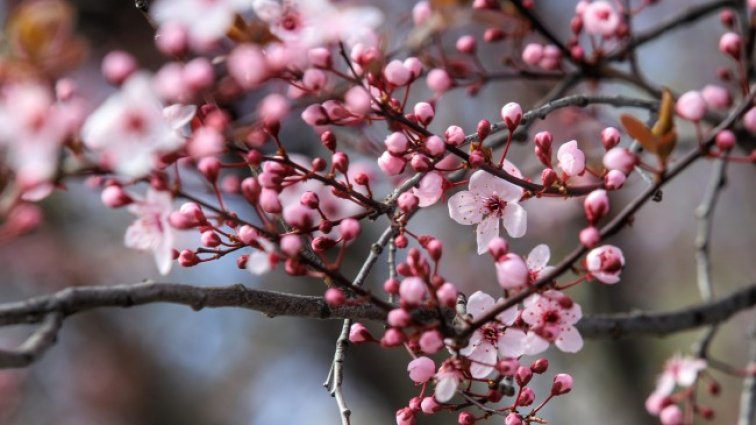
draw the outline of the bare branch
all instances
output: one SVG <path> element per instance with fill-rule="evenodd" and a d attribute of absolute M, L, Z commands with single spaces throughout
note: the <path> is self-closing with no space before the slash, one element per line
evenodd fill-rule
<path fill-rule="evenodd" d="M 25 367 L 39 359 L 45 351 L 51 347 L 56 341 L 58 332 L 62 326 L 63 318 L 62 314 L 58 312 L 52 312 L 46 315 L 42 323 L 36 331 L 30 335 L 28 339 L 18 348 L 14 350 L 0 350 L 0 367 L 5 368 L 12 368 Z"/>

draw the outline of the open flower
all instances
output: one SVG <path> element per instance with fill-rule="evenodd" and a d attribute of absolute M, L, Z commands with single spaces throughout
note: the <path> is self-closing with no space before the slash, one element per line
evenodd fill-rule
<path fill-rule="evenodd" d="M 499 235 L 499 220 L 501 220 L 509 235 L 516 238 L 523 236 L 526 231 L 526 211 L 518 202 L 524 191 L 519 187 L 481 170 L 474 173 L 470 179 L 469 190 L 458 192 L 449 199 L 448 205 L 451 218 L 461 224 L 468 225 L 477 224 L 476 233 L 477 237 L 478 254 L 485 253 L 490 242 Z"/>
<path fill-rule="evenodd" d="M 577 352 L 583 347 L 583 340 L 579 332 L 574 326 L 582 316 L 581 307 L 567 296 L 556 290 L 549 290 L 541 294 L 537 294 L 530 297 L 524 302 L 525 308 L 522 314 L 522 318 L 530 327 L 528 335 L 532 337 L 534 333 L 536 340 L 532 342 L 538 344 L 545 350 L 549 342 L 554 342 L 559 349 L 565 352 Z"/>
<path fill-rule="evenodd" d="M 112 95 L 94 112 L 89 116 L 82 129 L 82 139 L 88 147 L 101 152 L 103 162 L 112 167 L 119 173 L 133 178 L 143 177 L 157 164 L 157 154 L 176 150 L 183 145 L 184 139 L 171 127 L 171 123 L 165 118 L 163 108 L 152 87 L 152 80 L 147 73 L 136 73 L 129 78 L 122 87 L 121 91 Z"/>
<path fill-rule="evenodd" d="M 436 400 L 441 403 L 445 403 L 452 399 L 460 382 L 462 381 L 463 377 L 462 373 L 458 368 L 455 362 L 451 358 L 442 364 L 435 376 L 436 382 L 434 393 Z"/>
<path fill-rule="evenodd" d="M 666 398 L 672 394 L 676 386 L 683 388 L 689 387 L 695 383 L 700 371 L 707 367 L 706 361 L 702 359 L 677 354 L 666 362 L 663 373 L 659 376 L 655 389 L 646 401 L 646 408 L 648 412 L 654 415 L 659 415 L 664 408 Z"/>
<path fill-rule="evenodd" d="M 142 250 L 150 250 L 153 254 L 160 273 L 164 275 L 168 274 L 171 268 L 173 259 L 173 249 L 174 235 L 168 220 L 172 207 L 172 198 L 168 192 L 156 191 L 149 188 L 145 199 L 135 201 L 128 210 L 139 218 L 127 229 L 124 242 L 127 247 Z"/>
<path fill-rule="evenodd" d="M 203 46 L 216 41 L 224 37 L 233 23 L 237 13 L 252 7 L 248 0 L 215 0 L 211 1 L 199 0 L 159 0 L 151 8 L 151 15 L 161 26 L 168 23 L 180 25 L 187 33 L 191 41 L 198 46 Z"/>
<path fill-rule="evenodd" d="M 547 244 L 539 244 L 530 251 L 527 257 L 526 262 L 528 270 L 528 279 L 529 283 L 533 283 L 542 277 L 549 274 L 554 268 L 553 266 L 549 266 L 547 265 L 550 259 L 550 250 Z"/>

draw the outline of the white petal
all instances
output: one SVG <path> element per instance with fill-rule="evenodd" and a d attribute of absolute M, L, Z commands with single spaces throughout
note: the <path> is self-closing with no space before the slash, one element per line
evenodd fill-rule
<path fill-rule="evenodd" d="M 499 321 L 506 325 L 512 325 L 517 318 L 519 314 L 519 309 L 517 305 L 516 305 L 507 309 L 495 317 L 499 320 Z M 499 301 L 503 301 L 500 298 Z"/>
<path fill-rule="evenodd" d="M 440 377 L 436 385 L 434 393 L 435 397 L 438 402 L 443 403 L 447 402 L 452 399 L 456 391 L 457 387 L 459 383 L 459 379 L 453 374 L 445 374 L 441 377 Z"/>
<path fill-rule="evenodd" d="M 522 189 L 517 186 L 487 172 L 482 170 L 478 170 L 471 176 L 470 181 L 469 190 L 479 196 L 484 197 L 495 195 L 508 202 L 519 200 L 522 194 Z"/>
<path fill-rule="evenodd" d="M 470 368 L 470 372 L 473 378 L 485 378 L 493 372 L 497 359 L 497 350 L 491 343 L 485 342 L 477 347 L 468 357 L 471 361 Z"/>
<path fill-rule="evenodd" d="M 509 235 L 514 238 L 522 237 L 526 233 L 527 225 L 527 211 L 517 203 L 510 203 L 506 205 L 502 218 L 503 224 Z"/>
<path fill-rule="evenodd" d="M 503 166 L 504 171 L 518 178 L 523 178 L 523 176 L 521 172 L 514 164 L 507 160 L 505 160 Z"/>
<path fill-rule="evenodd" d="M 483 212 L 481 207 L 480 200 L 477 195 L 469 191 L 461 191 L 452 196 L 448 202 L 449 213 L 451 218 L 460 224 L 467 225 L 478 223 L 482 220 Z"/>
<path fill-rule="evenodd" d="M 526 340 L 526 333 L 519 329 L 509 328 L 501 334 L 498 340 L 498 348 L 501 356 L 515 358 L 522 356 L 524 352 Z"/>
<path fill-rule="evenodd" d="M 576 328 L 572 326 L 567 327 L 562 329 L 554 344 L 562 351 L 572 353 L 578 352 L 583 346 L 583 341 L 582 337 Z"/>
<path fill-rule="evenodd" d="M 196 105 L 171 104 L 163 109 L 163 114 L 173 130 L 180 130 L 192 120 L 196 113 L 197 109 Z"/>
<path fill-rule="evenodd" d="M 477 252 L 479 255 L 487 252 L 488 246 L 492 240 L 499 236 L 499 220 L 497 216 L 493 214 L 491 214 L 480 222 L 476 228 L 477 242 Z"/>
<path fill-rule="evenodd" d="M 159 244 L 154 248 L 153 253 L 158 269 L 161 275 L 166 275 L 170 272 L 173 262 L 173 238 L 169 227 L 167 231 L 164 235 Z"/>
<path fill-rule="evenodd" d="M 247 269 L 254 275 L 261 275 L 271 270 L 271 267 L 268 253 L 260 251 L 256 251 L 249 255 L 247 262 Z"/>
<path fill-rule="evenodd" d="M 491 309 L 495 302 L 493 297 L 481 291 L 477 291 L 468 298 L 467 305 L 467 313 L 471 315 L 475 321 L 476 320 L 484 315 L 487 311 Z"/>
<path fill-rule="evenodd" d="M 548 263 L 550 258 L 550 250 L 547 244 L 539 244 L 531 250 L 527 257 L 527 266 L 530 271 L 539 271 L 543 269 Z"/>
<path fill-rule="evenodd" d="M 525 339 L 524 348 L 524 355 L 535 355 L 540 353 L 544 351 L 548 348 L 549 344 L 547 341 L 536 334 L 532 332 L 528 332 Z"/>

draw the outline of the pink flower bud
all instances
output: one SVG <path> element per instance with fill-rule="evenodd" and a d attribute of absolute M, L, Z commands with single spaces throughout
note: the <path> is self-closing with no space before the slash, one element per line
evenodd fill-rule
<path fill-rule="evenodd" d="M 532 389 L 528 387 L 522 388 L 519 396 L 517 400 L 517 404 L 521 406 L 529 406 L 534 402 L 535 398 L 535 394 Z"/>
<path fill-rule="evenodd" d="M 212 86 L 215 78 L 215 74 L 212 65 L 208 59 L 203 57 L 199 57 L 187 62 L 182 71 L 182 76 L 184 81 L 191 90 L 198 92 L 208 89 Z"/>
<path fill-rule="evenodd" d="M 541 374 L 547 371 L 549 364 L 548 360 L 545 358 L 540 358 L 533 362 L 530 367 L 532 371 L 536 374 Z"/>
<path fill-rule="evenodd" d="M 406 327 L 412 322 L 412 318 L 410 314 L 405 310 L 401 308 L 391 310 L 388 314 L 387 318 L 387 322 L 390 326 L 397 327 Z"/>
<path fill-rule="evenodd" d="M 510 377 L 515 375 L 517 371 L 520 367 L 520 362 L 516 359 L 505 359 L 497 362 L 496 368 L 502 375 Z"/>
<path fill-rule="evenodd" d="M 570 392 L 572 388 L 573 384 L 573 378 L 568 374 L 558 374 L 554 377 L 553 384 L 551 390 L 551 394 L 556 396 L 564 394 Z"/>
<path fill-rule="evenodd" d="M 662 424 L 663 425 L 682 425 L 684 420 L 684 415 L 682 411 L 678 405 L 672 404 L 662 409 L 659 415 L 659 418 Z"/>
<path fill-rule="evenodd" d="M 500 237 L 497 237 L 490 241 L 487 247 L 489 253 L 491 254 L 495 261 L 502 259 L 508 252 L 508 244 L 506 240 Z"/>
<path fill-rule="evenodd" d="M 314 104 L 309 106 L 302 112 L 301 117 L 307 124 L 314 127 L 328 124 L 330 121 L 327 114 L 326 110 L 320 104 Z"/>
<path fill-rule="evenodd" d="M 280 243 L 281 251 L 287 255 L 291 257 L 298 256 L 302 248 L 302 241 L 300 236 L 293 234 L 289 234 L 282 237 Z"/>
<path fill-rule="evenodd" d="M 384 78 L 391 84 L 397 87 L 403 86 L 409 83 L 412 77 L 410 70 L 406 68 L 402 62 L 398 60 L 393 60 L 387 64 L 383 72 Z"/>
<path fill-rule="evenodd" d="M 242 88 L 247 89 L 255 88 L 267 79 L 269 71 L 266 59 L 260 48 L 256 45 L 249 43 L 237 45 L 228 56 L 226 64 L 230 75 Z"/>
<path fill-rule="evenodd" d="M 601 238 L 599 230 L 595 226 L 590 226 L 585 228 L 580 232 L 579 237 L 580 243 L 584 246 L 588 248 L 592 248 L 597 245 Z"/>
<path fill-rule="evenodd" d="M 458 413 L 457 424 L 460 425 L 474 425 L 476 421 L 475 416 L 470 413 L 465 411 Z"/>
<path fill-rule="evenodd" d="M 723 87 L 716 85 L 707 85 L 702 89 L 701 94 L 709 108 L 714 109 L 724 109 L 729 108 L 732 104 L 732 98 L 729 91 Z"/>
<path fill-rule="evenodd" d="M 210 247 L 218 247 L 221 243 L 220 237 L 212 230 L 209 230 L 201 233 L 201 242 L 203 246 Z"/>
<path fill-rule="evenodd" d="M 424 353 L 429 354 L 434 354 L 440 350 L 444 345 L 442 336 L 439 331 L 435 330 L 429 330 L 422 333 L 418 341 L 420 348 Z"/>
<path fill-rule="evenodd" d="M 295 205 L 290 205 L 283 209 L 283 217 L 286 222 L 287 223 L 296 229 L 305 230 L 310 229 L 313 225 L 313 215 L 311 209 L 301 204 L 293 204 Z"/>
<path fill-rule="evenodd" d="M 346 297 L 344 293 L 341 289 L 337 288 L 330 288 L 325 292 L 324 297 L 325 301 L 329 306 L 333 307 L 337 307 L 343 305 L 346 301 Z"/>
<path fill-rule="evenodd" d="M 419 203 L 419 199 L 413 194 L 409 192 L 404 192 L 399 196 L 397 200 L 397 204 L 402 211 L 406 213 L 412 212 L 418 207 Z"/>
<path fill-rule="evenodd" d="M 527 64 L 533 66 L 537 65 L 543 57 L 543 45 L 536 43 L 529 43 L 524 49 L 522 53 L 522 60 Z"/>
<path fill-rule="evenodd" d="M 505 419 L 505 425 L 522 425 L 522 420 L 519 414 L 513 412 L 508 414 Z"/>
<path fill-rule="evenodd" d="M 483 39 L 488 43 L 493 43 L 502 40 L 507 36 L 500 28 L 493 27 L 489 27 L 484 32 Z"/>
<path fill-rule="evenodd" d="M 625 263 L 625 260 L 621 250 L 615 246 L 611 245 L 604 245 L 590 251 L 586 257 L 586 264 L 588 269 L 592 276 L 601 282 L 607 284 L 615 284 L 620 280 L 619 276 Z"/>
<path fill-rule="evenodd" d="M 403 407 L 405 408 L 399 409 L 396 413 L 396 425 L 414 425 L 416 422 L 416 415 L 414 411 L 408 407 Z"/>
<path fill-rule="evenodd" d="M 591 223 L 595 223 L 602 218 L 608 213 L 610 208 L 609 199 L 605 190 L 598 189 L 592 192 L 584 199 L 584 209 L 587 220 Z"/>
<path fill-rule="evenodd" d="M 427 294 L 427 288 L 425 283 L 421 278 L 415 277 L 407 277 L 400 283 L 399 294 L 402 301 L 410 305 L 416 305 L 420 303 Z"/>
<path fill-rule="evenodd" d="M 499 285 L 504 289 L 512 289 L 521 287 L 527 284 L 528 276 L 528 272 L 527 265 L 519 255 L 509 253 L 503 256 L 496 263 L 496 271 Z"/>
<path fill-rule="evenodd" d="M 532 370 L 528 367 L 520 366 L 515 373 L 515 380 L 518 385 L 522 386 L 526 385 L 531 379 L 533 375 Z"/>
<path fill-rule="evenodd" d="M 756 134 L 756 107 L 753 107 L 746 112 L 743 117 L 743 124 L 746 129 L 752 134 Z"/>
<path fill-rule="evenodd" d="M 241 183 L 241 188 L 242 194 L 245 198 L 250 204 L 256 204 L 258 201 L 260 193 L 262 189 L 260 185 L 257 180 L 253 177 L 246 177 Z"/>
<path fill-rule="evenodd" d="M 418 78 L 422 74 L 423 66 L 421 61 L 416 57 L 408 57 L 403 63 L 404 67 L 408 69 L 412 75 L 413 79 Z"/>
<path fill-rule="evenodd" d="M 101 194 L 101 199 L 103 204 L 111 208 L 118 208 L 132 203 L 133 199 L 125 192 L 121 186 L 115 185 L 110 185 L 105 188 Z"/>
<path fill-rule="evenodd" d="M 240 241 L 248 245 L 252 243 L 256 240 L 258 236 L 258 232 L 252 227 L 248 225 L 242 225 L 237 231 L 237 236 Z"/>
<path fill-rule="evenodd" d="M 456 304 L 458 293 L 458 291 L 454 284 L 447 282 L 440 286 L 436 292 L 439 304 L 451 308 Z"/>
<path fill-rule="evenodd" d="M 155 42 L 158 49 L 167 56 L 179 56 L 186 52 L 188 48 L 188 36 L 185 28 L 181 25 L 174 22 L 168 22 L 160 26 L 157 36 L 155 38 Z"/>
<path fill-rule="evenodd" d="M 616 170 L 610 170 L 604 178 L 604 184 L 607 190 L 618 190 L 623 186 L 626 179 L 626 175 L 622 171 Z"/>
<path fill-rule="evenodd" d="M 420 1 L 415 4 L 412 10 L 412 16 L 415 26 L 420 26 L 424 24 L 430 18 L 432 14 L 432 10 L 430 5 L 428 1 Z"/>
<path fill-rule="evenodd" d="M 351 325 L 349 335 L 349 341 L 356 344 L 375 340 L 369 331 L 362 323 L 356 322 Z"/>
<path fill-rule="evenodd" d="M 436 368 L 434 362 L 430 358 L 422 356 L 424 357 L 419 357 L 411 361 L 408 365 L 407 370 L 411 379 L 416 383 L 419 384 L 425 383 L 431 379 L 435 373 Z"/>
<path fill-rule="evenodd" d="M 621 139 L 621 134 L 616 128 L 612 127 L 607 127 L 601 131 L 601 140 L 604 147 L 607 151 L 613 148 L 619 144 Z"/>
<path fill-rule="evenodd" d="M 394 295 L 399 293 L 399 289 L 400 283 L 398 280 L 394 279 L 387 279 L 384 283 L 384 289 L 387 293 L 391 294 L 395 294 Z"/>
<path fill-rule="evenodd" d="M 484 119 L 479 121 L 476 127 L 476 132 L 478 137 L 481 142 L 491 133 L 491 124 L 489 120 Z"/>
<path fill-rule="evenodd" d="M 371 104 L 372 100 L 368 92 L 362 86 L 354 86 L 349 89 L 344 96 L 344 100 L 347 107 L 352 113 L 360 115 L 368 114 L 371 110 Z"/>
<path fill-rule="evenodd" d="M 307 69 L 303 75 L 302 80 L 304 87 L 313 92 L 318 92 L 324 88 L 327 82 L 327 76 L 323 70 L 317 69 Z"/>
<path fill-rule="evenodd" d="M 628 149 L 620 147 L 614 147 L 605 153 L 603 160 L 603 165 L 610 170 L 618 170 L 627 176 L 634 168 L 638 158 Z"/>
<path fill-rule="evenodd" d="M 265 188 L 261 190 L 259 200 L 259 204 L 263 211 L 272 214 L 280 214 L 283 209 L 277 194 L 274 190 Z"/>
<path fill-rule="evenodd" d="M 727 32 L 721 36 L 719 44 L 719 48 L 721 52 L 730 56 L 735 60 L 739 60 L 741 54 L 742 46 L 742 41 L 741 36 L 733 32 Z"/>
<path fill-rule="evenodd" d="M 732 131 L 728 130 L 724 130 L 719 132 L 716 136 L 715 141 L 717 148 L 721 151 L 725 152 L 731 150 L 735 146 L 736 140 L 736 136 Z"/>
<path fill-rule="evenodd" d="M 395 328 L 388 328 L 385 332 L 380 342 L 382 347 L 395 347 L 400 345 L 404 343 L 405 339 L 405 335 L 399 330 Z"/>
<path fill-rule="evenodd" d="M 201 159 L 198 163 L 197 168 L 200 172 L 209 182 L 214 183 L 217 181 L 218 175 L 221 168 L 221 162 L 217 158 L 213 157 L 206 157 Z"/>
<path fill-rule="evenodd" d="M 217 155 L 223 153 L 225 142 L 224 137 L 217 129 L 207 126 L 203 126 L 194 131 L 192 138 L 189 144 L 189 152 L 192 157 L 196 159 L 209 156 Z"/>
<path fill-rule="evenodd" d="M 433 119 L 435 115 L 434 108 L 429 103 L 425 102 L 420 102 L 415 105 L 413 110 L 416 117 L 420 123 L 427 126 Z"/>
<path fill-rule="evenodd" d="M 360 232 L 360 223 L 356 219 L 350 218 L 342 220 L 339 226 L 340 235 L 342 240 L 346 241 L 350 241 L 356 239 Z"/>
<path fill-rule="evenodd" d="M 585 6 L 582 16 L 583 21 L 586 32 L 589 34 L 607 37 L 614 35 L 620 25 L 621 21 L 619 14 L 614 9 L 610 3 L 604 0 L 597 0 Z"/>
<path fill-rule="evenodd" d="M 434 397 L 430 396 L 431 397 L 425 397 L 421 402 L 421 410 L 427 415 L 429 415 L 438 412 L 442 406 L 436 401 Z"/>
<path fill-rule="evenodd" d="M 313 66 L 324 69 L 330 69 L 332 65 L 332 57 L 331 52 L 327 48 L 321 47 L 316 47 L 311 49 L 307 53 L 308 59 Z"/>
<path fill-rule="evenodd" d="M 429 254 L 433 260 L 437 261 L 441 258 L 443 251 L 443 243 L 437 239 L 434 238 L 428 242 L 425 246 Z"/>
<path fill-rule="evenodd" d="M 501 110 L 501 116 L 510 132 L 515 130 L 514 129 L 518 126 L 521 121 L 523 112 L 520 105 L 514 102 L 510 102 L 503 106 Z"/>
<path fill-rule="evenodd" d="M 689 91 L 680 96 L 676 103 L 676 111 L 679 116 L 687 120 L 698 122 L 703 118 L 706 112 L 706 103 L 702 95 L 696 91 Z"/>
<path fill-rule="evenodd" d="M 567 176 L 578 176 L 583 174 L 585 170 L 585 154 L 577 147 L 577 141 L 574 140 L 561 145 L 557 152 L 557 158 L 559 162 L 559 166 Z"/>
<path fill-rule="evenodd" d="M 428 86 L 432 91 L 438 95 L 442 94 L 449 90 L 453 86 L 453 81 L 448 73 L 443 69 L 437 68 L 432 70 L 428 73 L 426 82 Z"/>
<path fill-rule="evenodd" d="M 101 70 L 102 73 L 108 82 L 116 86 L 120 85 L 125 81 L 138 69 L 138 64 L 135 58 L 130 54 L 126 52 L 118 50 L 109 52 L 103 59 Z"/>
<path fill-rule="evenodd" d="M 547 168 L 542 171 L 541 176 L 541 180 L 544 187 L 550 187 L 558 180 L 558 176 L 556 172 L 551 168 Z"/>
<path fill-rule="evenodd" d="M 424 143 L 425 147 L 430 155 L 434 156 L 438 156 L 442 155 L 445 151 L 445 144 L 440 137 L 436 136 L 437 135 L 432 135 L 426 139 Z"/>
<path fill-rule="evenodd" d="M 456 49 L 460 52 L 466 54 L 474 54 L 476 50 L 476 41 L 474 37 L 470 35 L 463 35 L 457 40 L 456 45 Z"/>
<path fill-rule="evenodd" d="M 343 152 L 335 152 L 332 156 L 332 165 L 334 169 L 342 173 L 347 173 L 349 165 L 349 157 Z"/>
<path fill-rule="evenodd" d="M 458 126 L 452 125 L 447 128 L 444 134 L 447 143 L 453 146 L 456 146 L 464 142 L 465 138 L 464 132 L 462 128 Z M 756 109 L 753 110 L 756 111 Z"/>
<path fill-rule="evenodd" d="M 388 151 L 389 152 L 395 155 L 400 155 L 406 152 L 408 144 L 408 140 L 404 134 L 400 132 L 393 132 L 383 141 Z"/>
<path fill-rule="evenodd" d="M 557 46 L 553 45 L 545 45 L 543 53 L 543 57 L 539 63 L 540 67 L 547 70 L 555 70 L 559 68 L 560 63 L 562 59 L 562 52 Z"/>

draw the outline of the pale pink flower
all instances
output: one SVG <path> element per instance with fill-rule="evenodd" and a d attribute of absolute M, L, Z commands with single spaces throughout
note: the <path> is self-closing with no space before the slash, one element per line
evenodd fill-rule
<path fill-rule="evenodd" d="M 422 356 L 411 361 L 408 365 L 407 370 L 411 379 L 416 383 L 421 384 L 426 382 L 432 378 L 436 371 L 435 364 L 432 359 Z"/>
<path fill-rule="evenodd" d="M 665 396 L 671 395 L 676 385 L 685 389 L 694 384 L 697 378 L 699 373 L 707 367 L 706 361 L 702 359 L 686 356 L 680 356 L 679 354 L 666 361 L 663 373 L 659 376 L 654 394 Z"/>
<path fill-rule="evenodd" d="M 71 128 L 71 123 L 67 116 L 63 105 L 55 103 L 51 91 L 41 85 L 29 84 L 9 85 L 0 100 L 0 149 L 4 150 L 6 160 L 16 174 L 16 179 L 22 187 L 29 188 L 43 183 L 53 177 L 57 168 L 59 152 L 63 141 Z"/>
<path fill-rule="evenodd" d="M 697 122 L 704 118 L 707 108 L 706 102 L 702 94 L 696 91 L 689 91 L 680 96 L 676 103 L 676 111 L 679 116 L 690 121 Z"/>
<path fill-rule="evenodd" d="M 571 177 L 574 176 L 578 176 L 583 174 L 585 170 L 585 154 L 577 147 L 577 141 L 573 140 L 560 146 L 557 152 L 557 158 L 559 163 L 559 167 L 563 170 L 565 174 Z"/>
<path fill-rule="evenodd" d="M 543 45 L 536 43 L 527 44 L 522 53 L 522 58 L 525 63 L 529 65 L 534 66 L 540 62 L 543 57 Z"/>
<path fill-rule="evenodd" d="M 498 284 L 504 289 L 511 289 L 523 287 L 529 282 L 529 273 L 527 265 L 518 254 L 509 253 L 497 258 L 495 265 L 496 269 Z M 492 251 L 491 248 L 496 246 L 497 237 L 488 245 L 488 249 Z"/>
<path fill-rule="evenodd" d="M 215 0 L 211 1 L 201 0 L 160 0 L 150 7 L 151 16 L 162 26 L 167 24 L 179 25 L 185 29 L 191 43 L 199 47 L 204 47 L 224 37 L 233 23 L 236 14 L 250 8 L 250 2 L 246 0 Z"/>
<path fill-rule="evenodd" d="M 621 22 L 619 15 L 608 1 L 600 0 L 591 3 L 586 6 L 582 14 L 585 29 L 587 33 L 607 37 L 612 36 L 618 28 Z"/>
<path fill-rule="evenodd" d="M 272 270 L 276 263 L 275 256 L 275 247 L 273 243 L 262 237 L 257 237 L 256 242 L 261 246 L 262 250 L 256 250 L 248 256 L 246 267 L 249 272 L 254 275 L 262 275 Z"/>
<path fill-rule="evenodd" d="M 469 190 L 458 192 L 449 199 L 448 205 L 451 218 L 460 224 L 467 225 L 477 224 L 477 251 L 479 255 L 485 253 L 490 241 L 499 236 L 499 220 L 501 220 L 509 235 L 515 238 L 521 237 L 525 234 L 527 214 L 524 208 L 518 203 L 523 193 L 522 188 L 488 173 L 482 170 L 474 172 L 470 179 Z M 505 164 L 505 170 L 512 167 L 519 174 L 518 170 L 511 164 Z"/>
<path fill-rule="evenodd" d="M 586 257 L 586 263 L 588 270 L 594 278 L 605 284 L 614 284 L 621 280 L 619 276 L 625 263 L 625 260 L 621 250 L 617 247 L 612 245 L 604 245 L 590 251 Z"/>
<path fill-rule="evenodd" d="M 101 153 L 103 162 L 113 167 L 116 172 L 131 177 L 141 177 L 149 173 L 157 164 L 156 160 L 159 153 L 175 151 L 185 143 L 164 116 L 163 108 L 152 87 L 150 77 L 144 73 L 136 73 L 125 82 L 120 91 L 112 95 L 86 120 L 82 129 L 82 138 L 86 146 Z"/>
<path fill-rule="evenodd" d="M 129 207 L 129 211 L 138 216 L 137 220 L 129 226 L 126 232 L 124 242 L 127 247 L 142 250 L 152 251 L 159 271 L 162 275 L 169 274 L 173 260 L 173 248 L 174 239 L 173 230 L 169 223 L 169 217 L 172 207 L 172 198 L 168 192 L 158 191 L 148 189 L 145 199 L 137 200 Z"/>
<path fill-rule="evenodd" d="M 540 339 L 544 342 L 553 342 L 561 351 L 575 353 L 583 347 L 583 339 L 574 324 L 578 322 L 583 315 L 579 305 L 557 290 L 549 290 L 541 294 L 536 294 L 528 298 L 524 303 L 525 308 L 522 313 L 521 317 L 530 327 L 529 336 L 535 335 L 535 340 Z"/>
<path fill-rule="evenodd" d="M 436 400 L 441 403 L 445 403 L 452 399 L 461 380 L 462 382 L 463 376 L 460 370 L 455 365 L 451 359 L 444 362 L 439 369 L 435 376 L 436 382 L 434 393 Z"/>
<path fill-rule="evenodd" d="M 533 283 L 542 277 L 547 275 L 555 268 L 552 266 L 547 266 L 550 259 L 550 250 L 547 244 L 539 244 L 530 251 L 526 259 L 529 276 L 528 277 L 528 282 Z"/>
<path fill-rule="evenodd" d="M 417 187 L 412 187 L 412 192 L 419 201 L 419 208 L 431 206 L 437 202 L 441 197 L 443 193 L 444 180 L 441 174 L 437 172 L 429 172 L 421 179 Z"/>
<path fill-rule="evenodd" d="M 522 341 L 525 335 L 521 330 L 509 328 L 504 329 L 498 324 L 491 322 L 476 330 L 471 337 L 467 346 L 459 352 L 471 360 L 470 373 L 473 378 L 486 378 L 494 369 L 499 357 L 519 357 L 522 353 Z M 478 290 L 468 298 L 467 307 L 467 312 L 474 320 L 478 320 L 494 308 L 495 304 L 493 297 Z M 516 305 L 497 315 L 496 318 L 502 325 L 511 326 L 518 316 L 518 309 Z"/>

